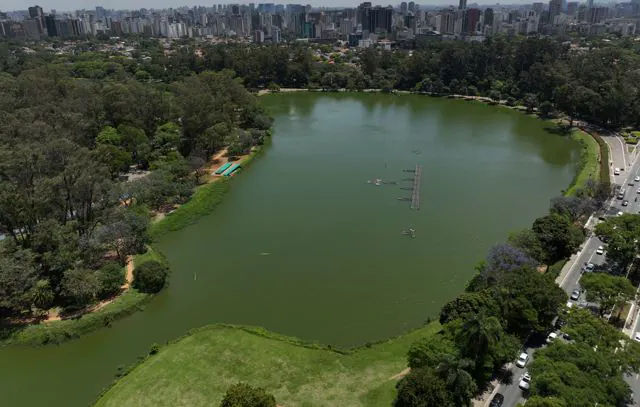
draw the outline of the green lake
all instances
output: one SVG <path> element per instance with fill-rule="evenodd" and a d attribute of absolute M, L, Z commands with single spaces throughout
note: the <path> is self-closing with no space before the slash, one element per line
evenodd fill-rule
<path fill-rule="evenodd" d="M 162 343 L 185 334 L 189 329 L 216 322 L 258 325 L 282 334 L 348 347 L 397 335 L 435 316 L 442 304 L 460 293 L 490 246 L 504 240 L 509 232 L 529 226 L 536 217 L 546 214 L 550 198 L 559 194 L 573 180 L 581 149 L 575 141 L 545 132 L 546 123 L 510 110 L 461 101 L 409 95 L 296 93 L 267 96 L 261 99 L 275 117 L 273 142 L 265 154 L 234 180 L 230 191 L 216 211 L 186 229 L 166 235 L 159 244 L 173 267 L 170 286 L 142 311 L 86 337 L 60 345 L 31 349 L 5 349 L 0 351 L 0 391 L 6 406 L 85 406 L 112 380 L 118 366 L 131 364 L 155 342 Z M 402 172 L 419 164 L 422 168 L 420 211 L 410 210 L 410 202 L 397 199 L 409 197 L 412 173 Z M 399 183 L 376 186 L 366 182 L 378 178 Z M 414 239 L 400 233 L 410 226 L 417 231 Z"/>

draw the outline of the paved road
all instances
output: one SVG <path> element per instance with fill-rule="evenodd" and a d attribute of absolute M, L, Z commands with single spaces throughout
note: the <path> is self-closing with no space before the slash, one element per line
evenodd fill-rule
<path fill-rule="evenodd" d="M 640 209 L 640 202 L 635 201 L 636 195 L 640 200 L 640 196 L 637 192 L 640 187 L 640 183 L 636 182 L 634 186 L 628 185 L 629 181 L 633 180 L 635 176 L 640 175 L 640 162 L 636 154 L 627 153 L 626 146 L 620 142 L 620 138 L 611 136 L 602 137 L 608 144 L 610 151 L 610 161 L 612 182 L 617 185 L 621 185 L 626 190 L 625 199 L 629 201 L 629 206 L 622 207 L 623 200 L 613 199 L 607 212 L 608 216 L 614 216 L 619 212 L 639 213 Z M 579 282 L 582 272 L 582 267 L 589 262 L 595 264 L 597 268 L 606 262 L 606 255 L 596 255 L 597 247 L 604 244 L 595 236 L 591 236 L 586 240 L 581 249 L 567 264 L 556 281 L 569 296 L 576 289 L 580 289 Z M 526 371 L 526 365 L 523 370 L 514 364 L 510 367 L 513 373 L 512 383 L 507 385 L 499 385 L 494 393 L 499 392 L 505 396 L 503 407 L 514 407 L 526 401 L 518 385 L 520 378 Z M 626 378 L 634 393 L 640 395 L 640 375 Z M 536 348 L 530 347 L 525 350 L 530 356 L 530 364 Z M 625 168 L 618 176 L 613 175 L 613 168 Z M 598 223 L 597 219 L 592 218 L 588 226 L 592 228 Z M 583 293 L 577 301 L 570 301 L 581 303 L 585 301 Z M 636 322 L 640 322 L 640 314 Z M 490 397 L 485 405 L 489 405 Z"/>

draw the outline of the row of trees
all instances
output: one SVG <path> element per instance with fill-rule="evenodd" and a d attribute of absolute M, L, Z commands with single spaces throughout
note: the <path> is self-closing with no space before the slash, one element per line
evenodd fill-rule
<path fill-rule="evenodd" d="M 629 387 L 623 379 L 623 375 L 637 372 L 640 368 L 640 346 L 604 320 L 593 316 L 590 311 L 583 309 L 573 309 L 560 316 L 567 321 L 563 331 L 569 335 L 570 341 L 558 340 L 543 349 L 537 351 L 534 360 L 527 368 L 533 377 L 530 392 L 532 397 L 525 404 L 536 407 L 559 407 L 605 405 L 612 406 L 623 406 L 632 403 L 632 395 Z"/>
<path fill-rule="evenodd" d="M 518 101 L 528 106 L 562 110 L 572 118 L 577 117 L 608 127 L 640 124 L 639 80 L 640 74 L 635 68 L 640 61 L 640 56 L 632 50 L 617 46 L 609 46 L 586 50 L 573 48 L 554 39 L 492 37 L 482 43 L 456 42 L 428 43 L 412 53 L 401 51 L 394 52 L 366 49 L 351 63 L 320 61 L 309 49 L 298 46 L 276 47 L 263 46 L 257 47 L 220 45 L 203 47 L 204 58 L 199 59 L 184 50 L 175 57 L 186 59 L 193 70 L 218 69 L 231 69 L 247 80 L 248 86 L 260 88 L 274 83 L 282 87 L 339 89 L 361 90 L 368 88 L 412 90 L 440 94 L 484 95 L 495 99 Z"/>
<path fill-rule="evenodd" d="M 367 49 L 358 53 L 348 52 L 346 56 L 336 53 L 327 62 L 326 53 L 319 55 L 308 45 L 197 44 L 193 41 L 178 41 L 168 54 L 157 40 L 137 40 L 133 59 L 127 59 L 117 54 L 90 52 L 78 53 L 64 61 L 44 49 L 32 54 L 22 54 L 17 46 L 0 65 L 0 69 L 15 75 L 46 62 L 52 64 L 63 62 L 73 77 L 91 79 L 101 78 L 121 82 L 127 79 L 134 79 L 140 82 L 161 81 L 167 84 L 185 79 L 195 72 L 231 70 L 244 79 L 248 88 L 266 88 L 271 84 L 289 88 L 313 88 L 362 90 L 368 88 L 410 90 L 440 94 L 480 95 L 508 101 L 514 104 L 518 101 L 529 108 L 538 107 L 547 112 L 556 108 L 574 118 L 582 118 L 605 127 L 636 126 L 640 124 L 639 72 L 635 68 L 640 61 L 640 56 L 629 45 L 599 43 L 592 49 L 576 48 L 552 38 L 510 38 L 497 36 L 480 43 L 461 41 L 419 44 L 414 52 Z M 150 105 L 163 105 L 161 99 L 147 99 Z M 98 44 L 89 43 L 84 47 L 89 51 L 98 48 Z"/>
<path fill-rule="evenodd" d="M 506 243 L 495 245 L 477 268 L 478 272 L 469 283 L 465 292 L 442 307 L 440 315 L 441 333 L 416 341 L 408 351 L 408 363 L 412 371 L 398 383 L 395 406 L 468 406 L 473 397 L 482 391 L 504 364 L 514 359 L 526 338 L 533 333 L 545 334 L 568 299 L 566 294 L 555 282 L 554 273 L 543 273 L 546 267 L 568 257 L 577 250 L 585 237 L 581 224 L 589 214 L 603 202 L 598 184 L 591 183 L 575 197 L 559 197 L 552 200 L 549 214 L 535 220 L 531 228 L 511 235 Z M 560 385 L 548 369 L 559 369 L 552 363 L 539 362 L 534 372 L 535 378 L 532 394 L 544 397 L 554 396 L 567 405 L 575 405 L 570 397 L 572 386 L 570 382 Z M 580 311 L 569 319 L 569 330 L 579 343 L 590 343 L 585 339 L 596 340 L 602 334 L 610 338 L 616 330 L 593 317 L 587 318 L 588 313 Z M 602 391 L 597 400 L 627 400 L 630 393 L 618 370 L 615 381 L 608 384 L 618 390 L 613 393 L 601 386 L 592 388 L 593 393 Z M 608 361 L 609 365 L 628 370 L 638 368 L 628 352 Z M 595 325 L 602 332 L 588 332 L 584 324 Z"/>
<path fill-rule="evenodd" d="M 118 293 L 124 281 L 123 267 L 129 255 L 143 252 L 149 240 L 147 233 L 151 212 L 189 199 L 202 173 L 197 171 L 214 153 L 227 146 L 234 155 L 247 152 L 269 135 L 271 120 L 232 71 L 206 72 L 183 77 L 172 83 L 138 80 L 134 62 L 92 53 L 58 56 L 43 52 L 32 56 L 15 50 L 1 65 L 6 72 L 0 72 L 0 232 L 8 237 L 0 245 L 0 319 L 6 322 L 36 315 L 53 306 L 78 309 Z M 134 284 L 145 291 L 157 291 L 158 283 L 151 278 Z M 99 75 L 90 71 L 103 68 L 114 74 Z M 150 268 L 162 276 L 164 271 L 156 265 Z M 138 178 L 134 181 L 125 182 L 133 171 Z"/>

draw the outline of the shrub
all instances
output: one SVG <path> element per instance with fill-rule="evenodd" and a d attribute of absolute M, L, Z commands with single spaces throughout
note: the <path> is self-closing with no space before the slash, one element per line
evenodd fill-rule
<path fill-rule="evenodd" d="M 164 287 L 168 273 L 168 268 L 163 264 L 154 260 L 150 260 L 136 267 L 134 271 L 134 276 L 133 287 L 142 292 L 149 293 L 155 293 L 160 291 Z"/>
<path fill-rule="evenodd" d="M 117 262 L 110 262 L 103 266 L 98 272 L 98 277 L 100 284 L 100 289 L 98 293 L 98 298 L 106 298 L 118 293 L 125 281 L 125 278 L 123 269 Z"/>
<path fill-rule="evenodd" d="M 61 282 L 61 286 L 60 295 L 64 298 L 66 307 L 73 309 L 79 309 L 91 303 L 94 299 L 100 288 L 100 283 L 96 272 L 90 270 L 80 269 L 72 269 L 65 272 Z"/>
<path fill-rule="evenodd" d="M 160 345 L 156 343 L 153 343 L 151 346 L 149 351 L 149 355 L 153 355 L 157 354 L 160 350 Z"/>
<path fill-rule="evenodd" d="M 268 393 L 262 388 L 257 387 L 255 388 L 245 383 L 237 383 L 229 388 L 221 402 L 220 407 L 276 407 L 276 402 L 274 396 Z"/>

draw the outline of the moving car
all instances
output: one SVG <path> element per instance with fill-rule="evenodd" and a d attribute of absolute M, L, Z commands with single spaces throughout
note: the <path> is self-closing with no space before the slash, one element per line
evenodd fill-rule
<path fill-rule="evenodd" d="M 546 340 L 547 343 L 550 343 L 554 341 L 558 336 L 559 335 L 555 332 L 553 332 L 549 334 Z"/>
<path fill-rule="evenodd" d="M 622 203 L 622 206 L 628 206 L 629 203 L 628 200 L 624 200 Z"/>
<path fill-rule="evenodd" d="M 620 168 L 615 168 L 614 171 L 614 175 L 620 175 Z"/>
<path fill-rule="evenodd" d="M 521 378 L 518 386 L 523 390 L 527 390 L 530 388 L 531 376 L 528 374 L 530 373 L 525 373 Z"/>
<path fill-rule="evenodd" d="M 580 295 L 580 290 L 577 289 L 573 291 L 570 297 L 571 300 L 577 301 L 579 299 Z"/>
<path fill-rule="evenodd" d="M 522 368 L 524 368 L 528 360 L 528 356 L 529 357 L 527 353 L 523 352 L 524 353 L 521 353 L 516 362 L 516 366 Z"/>
<path fill-rule="evenodd" d="M 637 194 L 640 194 L 640 189 L 638 189 L 637 192 Z"/>
<path fill-rule="evenodd" d="M 500 393 L 496 393 L 492 399 L 489 405 L 489 407 L 501 407 L 503 404 L 504 400 L 504 396 Z"/>
<path fill-rule="evenodd" d="M 596 251 L 596 254 L 601 255 L 605 254 L 604 253 L 604 248 L 603 246 L 599 246 Z"/>
<path fill-rule="evenodd" d="M 634 179 L 635 182 L 640 182 L 640 176 L 636 176 Z"/>

